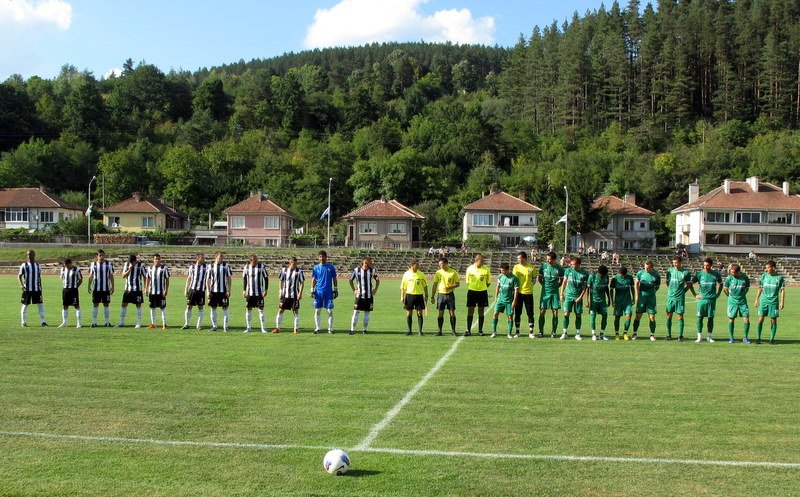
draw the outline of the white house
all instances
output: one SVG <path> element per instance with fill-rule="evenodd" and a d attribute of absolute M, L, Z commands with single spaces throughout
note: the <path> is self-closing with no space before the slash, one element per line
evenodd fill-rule
<path fill-rule="evenodd" d="M 83 208 L 67 202 L 55 195 L 48 193 L 43 187 L 38 188 L 6 188 L 0 189 L 0 229 L 21 228 L 33 230 L 37 230 L 56 223 L 60 220 L 83 216 Z"/>
<path fill-rule="evenodd" d="M 636 204 L 636 194 L 628 193 L 622 198 L 614 196 L 603 196 L 595 200 L 592 208 L 601 209 L 607 212 L 609 216 L 608 223 L 604 229 L 595 230 L 583 235 L 583 239 L 586 247 L 593 247 L 599 251 L 606 250 L 655 250 L 656 242 L 655 233 L 651 226 L 650 219 L 655 213 Z"/>
<path fill-rule="evenodd" d="M 523 194 L 520 199 L 501 191 L 491 193 L 464 207 L 461 213 L 463 217 L 462 239 L 466 241 L 469 235 L 490 235 L 500 242 L 501 246 L 517 246 L 522 244 L 523 239 L 531 240 L 536 238 L 538 231 L 538 216 L 542 209 L 525 201 Z"/>
<path fill-rule="evenodd" d="M 722 253 L 746 253 L 783 254 L 800 255 L 800 223 L 797 218 L 800 213 L 800 196 L 790 194 L 788 181 L 779 186 L 759 181 L 757 177 L 751 177 L 743 181 L 724 180 L 722 185 L 701 196 L 697 182 L 689 185 L 689 201 L 671 212 L 676 215 L 676 230 L 675 243 L 686 245 L 691 253 L 712 251 Z"/>

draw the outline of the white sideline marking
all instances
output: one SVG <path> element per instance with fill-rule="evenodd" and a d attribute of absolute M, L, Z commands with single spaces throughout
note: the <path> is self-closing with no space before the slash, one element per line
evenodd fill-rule
<path fill-rule="evenodd" d="M 579 456 L 544 454 L 485 453 L 479 452 L 432 450 L 422 450 L 372 447 L 362 448 L 357 447 L 348 450 L 368 453 L 465 458 L 557 461 L 581 462 L 608 462 L 650 464 L 671 464 L 709 466 L 781 468 L 786 469 L 800 469 L 800 463 L 756 461 L 710 460 L 630 457 L 600 456 Z M 156 439 L 74 435 L 33 432 L 22 432 L 0 431 L 0 436 L 11 437 L 22 437 L 90 442 L 140 444 L 170 446 L 209 447 L 216 448 L 235 448 L 259 450 L 328 450 L 333 447 L 295 444 L 269 444 L 199 441 L 160 440 Z"/>
<path fill-rule="evenodd" d="M 367 435 L 354 449 L 357 450 L 363 450 L 369 448 L 372 443 L 386 426 L 397 416 L 404 406 L 408 404 L 418 392 L 430 379 L 447 361 L 455 351 L 464 338 L 462 334 L 426 375 L 388 412 L 383 419 L 374 426 Z"/>

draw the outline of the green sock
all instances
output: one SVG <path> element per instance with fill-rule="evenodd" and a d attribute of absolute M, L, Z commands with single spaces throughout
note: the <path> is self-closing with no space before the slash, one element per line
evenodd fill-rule
<path fill-rule="evenodd" d="M 702 317 L 698 317 L 697 320 L 697 331 L 698 335 L 701 335 L 703 330 L 703 319 Z"/>
<path fill-rule="evenodd" d="M 709 317 L 707 320 L 707 326 L 708 334 L 712 334 L 713 333 L 714 325 L 714 319 L 713 317 Z"/>
<path fill-rule="evenodd" d="M 607 326 L 608 318 L 607 314 L 602 314 L 601 317 L 601 332 L 604 332 Z"/>
<path fill-rule="evenodd" d="M 777 330 L 777 322 L 773 324 L 771 324 L 771 336 L 770 340 L 774 342 Z"/>
<path fill-rule="evenodd" d="M 671 318 L 667 318 L 666 320 L 667 334 L 669 336 L 671 336 L 672 332 L 672 320 Z"/>
<path fill-rule="evenodd" d="M 745 322 L 743 326 L 743 328 L 744 338 L 748 339 L 750 327 L 750 323 L 749 322 Z"/>
<path fill-rule="evenodd" d="M 514 324 L 515 323 L 511 320 L 508 320 L 507 327 L 507 331 L 508 335 L 511 335 L 513 330 Z"/>
<path fill-rule="evenodd" d="M 539 333 L 543 335 L 544 328 L 545 322 L 545 316 L 541 313 L 538 320 L 538 327 Z"/>
<path fill-rule="evenodd" d="M 761 339 L 762 332 L 763 328 L 763 321 L 761 321 L 757 323 L 757 339 Z"/>
<path fill-rule="evenodd" d="M 656 327 L 656 323 L 655 320 L 650 320 L 649 323 L 649 327 L 650 333 L 651 335 L 655 334 Z"/>
<path fill-rule="evenodd" d="M 569 326 L 569 315 L 564 315 L 562 320 L 563 324 L 562 328 L 566 330 Z"/>
<path fill-rule="evenodd" d="M 590 328 L 592 331 L 596 330 L 596 314 L 593 310 L 591 313 L 590 311 Z"/>
<path fill-rule="evenodd" d="M 734 323 L 729 321 L 728 326 L 729 339 L 733 340 L 734 338 Z"/>
<path fill-rule="evenodd" d="M 629 318 L 624 320 L 624 332 L 628 333 L 627 332 L 629 329 L 631 324 L 631 320 Z"/>
<path fill-rule="evenodd" d="M 556 333 L 557 328 L 558 324 L 558 320 L 557 315 L 554 315 L 552 319 L 551 326 L 551 333 L 554 334 Z"/>
<path fill-rule="evenodd" d="M 684 327 L 685 323 L 684 319 L 679 319 L 678 323 L 678 327 L 679 337 L 683 337 L 684 333 Z"/>
<path fill-rule="evenodd" d="M 582 315 L 580 314 L 576 314 L 575 317 L 575 322 L 576 330 L 579 331 L 580 331 L 582 323 Z"/>
<path fill-rule="evenodd" d="M 498 318 L 493 318 L 492 325 L 492 329 L 495 334 L 497 330 L 498 321 Z"/>
<path fill-rule="evenodd" d="M 618 334 L 619 330 L 620 318 L 620 316 L 615 316 L 614 319 L 614 328 L 615 334 Z"/>
<path fill-rule="evenodd" d="M 637 333 L 639 328 L 640 322 L 639 318 L 633 321 L 633 333 Z"/>

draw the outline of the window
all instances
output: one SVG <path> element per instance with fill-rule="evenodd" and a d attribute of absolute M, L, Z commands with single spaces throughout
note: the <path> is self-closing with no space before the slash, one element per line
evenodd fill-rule
<path fill-rule="evenodd" d="M 154 228 L 155 226 L 155 218 L 153 217 L 142 217 L 142 227 L 145 228 Z"/>
<path fill-rule="evenodd" d="M 39 214 L 39 221 L 42 223 L 53 223 L 54 221 L 54 215 L 53 211 L 40 211 Z"/>
<path fill-rule="evenodd" d="M 108 221 L 108 223 L 109 227 L 114 228 L 120 227 L 121 225 L 119 216 L 109 216 Z"/>
<path fill-rule="evenodd" d="M 624 222 L 624 231 L 649 231 L 649 220 L 633 219 L 625 219 Z"/>
<path fill-rule="evenodd" d="M 790 212 L 770 212 L 767 216 L 767 222 L 775 224 L 793 224 L 794 213 Z"/>
<path fill-rule="evenodd" d="M 28 222 L 28 208 L 5 208 L 5 220 L 8 222 Z"/>
<path fill-rule="evenodd" d="M 779 246 L 788 247 L 792 246 L 792 241 L 793 235 L 783 235 L 779 234 L 775 235 L 770 234 L 768 237 L 768 245 L 773 246 Z"/>
<path fill-rule="evenodd" d="M 705 220 L 708 223 L 730 223 L 730 213 L 726 212 L 707 212 Z"/>
<path fill-rule="evenodd" d="M 374 243 L 372 242 L 361 242 L 360 247 L 366 249 L 374 249 Z"/>
<path fill-rule="evenodd" d="M 403 248 L 403 244 L 398 242 L 392 242 L 388 243 L 388 248 L 395 249 L 401 249 Z"/>
<path fill-rule="evenodd" d="M 264 219 L 264 228 L 267 229 L 279 229 L 280 227 L 280 218 L 275 216 L 266 216 Z"/>
<path fill-rule="evenodd" d="M 377 222 L 368 222 L 364 221 L 359 223 L 359 234 L 377 234 Z"/>
<path fill-rule="evenodd" d="M 406 222 L 398 222 L 394 223 L 389 221 L 388 226 L 388 234 L 406 234 Z"/>
<path fill-rule="evenodd" d="M 513 236 L 503 236 L 501 240 L 502 246 L 508 247 L 512 247 L 521 245 L 522 239 L 521 241 L 521 237 Z"/>
<path fill-rule="evenodd" d="M 610 246 L 608 241 L 597 241 L 596 244 L 596 248 L 599 250 L 606 250 L 610 249 Z"/>
<path fill-rule="evenodd" d="M 614 227 L 613 227 L 614 225 L 613 218 L 610 218 L 607 225 L 605 229 L 609 231 L 613 231 Z"/>
<path fill-rule="evenodd" d="M 241 216 L 232 216 L 230 219 L 230 227 L 233 229 L 241 229 L 245 228 L 245 217 Z"/>
<path fill-rule="evenodd" d="M 730 245 L 730 234 L 724 233 L 707 233 L 705 236 L 705 244 L 718 245 Z"/>
<path fill-rule="evenodd" d="M 276 238 L 267 238 L 263 241 L 265 242 L 265 246 L 277 247 L 278 245 L 278 239 Z"/>
<path fill-rule="evenodd" d="M 473 226 L 494 226 L 495 222 L 494 221 L 494 214 L 473 214 Z"/>
<path fill-rule="evenodd" d="M 756 233 L 736 233 L 735 236 L 735 245 L 760 245 L 760 235 Z"/>
<path fill-rule="evenodd" d="M 757 224 L 761 223 L 761 212 L 736 212 L 736 222 L 746 224 Z"/>

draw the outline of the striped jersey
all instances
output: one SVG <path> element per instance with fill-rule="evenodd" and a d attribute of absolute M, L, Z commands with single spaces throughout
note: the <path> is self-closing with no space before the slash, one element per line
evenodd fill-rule
<path fill-rule="evenodd" d="M 365 269 L 360 266 L 354 269 L 349 279 L 356 282 L 357 298 L 373 298 L 373 279 L 378 281 L 378 276 L 376 270 L 372 267 Z"/>
<path fill-rule="evenodd" d="M 38 292 L 42 290 L 41 281 L 41 271 L 40 264 L 35 262 L 32 263 L 26 262 L 21 264 L 19 270 L 19 275 L 25 290 L 31 292 Z"/>
<path fill-rule="evenodd" d="M 124 263 L 122 272 L 123 274 L 127 273 L 127 276 L 124 276 L 125 282 L 125 292 L 138 292 L 143 290 L 143 281 L 146 272 L 146 268 L 139 260 L 133 263 L 127 262 Z"/>
<path fill-rule="evenodd" d="M 89 275 L 92 280 L 93 290 L 98 291 L 106 292 L 111 290 L 111 282 L 113 279 L 113 264 L 109 261 L 95 261 L 90 264 Z"/>
<path fill-rule="evenodd" d="M 291 269 L 288 267 L 284 267 L 281 271 L 279 278 L 282 284 L 282 288 L 280 293 L 280 297 L 297 299 L 300 295 L 301 291 L 301 286 L 305 279 L 303 271 L 299 268 Z"/>
<path fill-rule="evenodd" d="M 151 295 L 163 295 L 167 288 L 167 284 L 170 277 L 169 268 L 165 265 L 160 265 L 158 266 L 152 266 L 147 269 L 147 278 L 150 282 L 149 293 Z"/>
<path fill-rule="evenodd" d="M 62 267 L 60 273 L 60 278 L 62 281 L 62 285 L 64 289 L 78 289 L 83 279 L 80 268 L 74 266 L 70 268 Z"/>
<path fill-rule="evenodd" d="M 245 265 L 242 275 L 243 279 L 244 289 L 247 297 L 254 296 L 262 296 L 268 290 L 268 277 L 266 267 L 260 262 L 254 265 L 249 263 Z"/>
<path fill-rule="evenodd" d="M 206 288 L 206 282 L 208 271 L 208 266 L 205 264 L 194 264 L 189 267 L 187 278 L 189 283 L 188 288 L 195 291 L 205 292 Z"/>
<path fill-rule="evenodd" d="M 228 293 L 229 290 L 228 285 L 228 280 L 232 275 L 232 270 L 230 265 L 227 262 L 223 261 L 219 263 L 214 262 L 208 266 L 208 279 L 209 291 L 213 293 Z"/>

